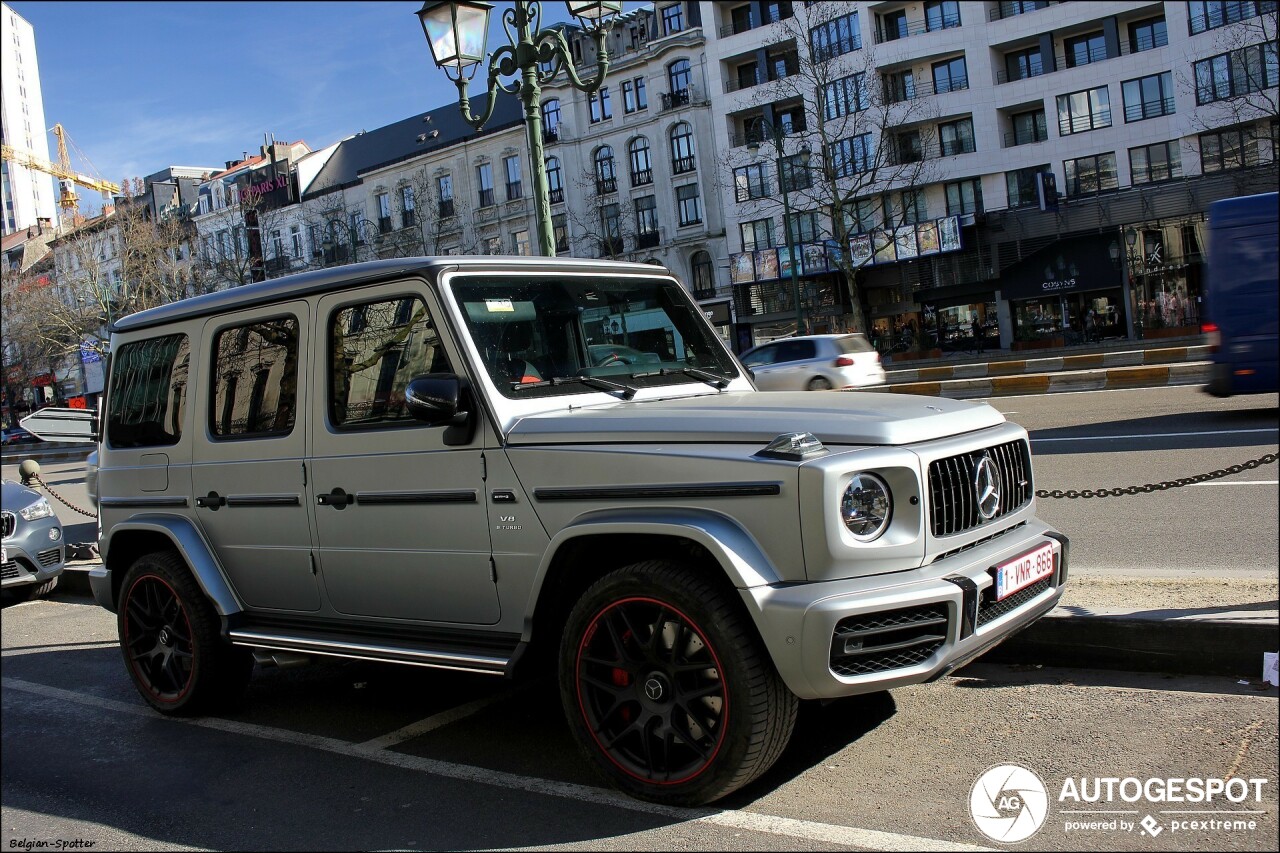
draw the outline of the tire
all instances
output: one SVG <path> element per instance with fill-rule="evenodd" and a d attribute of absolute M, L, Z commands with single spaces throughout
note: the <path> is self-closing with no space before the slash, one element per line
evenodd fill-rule
<path fill-rule="evenodd" d="M 254 663 L 250 651 L 233 647 L 221 638 L 219 618 L 180 556 L 172 551 L 159 551 L 139 557 L 125 575 L 118 604 L 117 619 L 121 650 L 129 673 L 144 700 L 161 713 L 178 716 L 198 714 L 227 704 L 241 697 Z"/>
<path fill-rule="evenodd" d="M 57 587 L 59 581 L 59 577 L 55 576 L 42 584 L 29 586 L 25 591 L 24 601 L 33 601 L 48 594 Z"/>
<path fill-rule="evenodd" d="M 820 376 L 810 380 L 807 386 L 807 391 L 816 391 L 831 390 L 833 386 L 828 380 Z"/>
<path fill-rule="evenodd" d="M 749 619 L 728 594 L 688 566 L 656 559 L 613 571 L 589 588 L 570 612 L 560 646 L 559 677 L 561 696 L 571 731 L 588 758 L 615 787 L 637 798 L 671 805 L 690 806 L 712 802 L 751 782 L 773 765 L 785 747 L 794 727 L 798 702 L 779 677 Z"/>

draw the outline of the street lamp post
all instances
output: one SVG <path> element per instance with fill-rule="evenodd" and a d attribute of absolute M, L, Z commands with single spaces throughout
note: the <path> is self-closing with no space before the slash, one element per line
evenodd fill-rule
<path fill-rule="evenodd" d="M 500 46 L 488 56 L 488 102 L 481 116 L 472 115 L 467 87 L 484 59 L 491 3 L 474 0 L 428 0 L 417 13 L 436 64 L 456 84 L 459 94 L 459 106 L 463 119 L 478 132 L 493 114 L 499 89 L 517 95 L 523 103 L 533 185 L 534 206 L 540 253 L 545 256 L 556 255 L 543 153 L 541 105 L 541 86 L 553 80 L 563 67 L 572 86 L 593 96 L 600 88 L 609 67 L 606 38 L 612 20 L 621 10 L 622 3 L 599 0 L 565 3 L 570 13 L 595 40 L 597 51 L 597 74 L 591 81 L 583 81 L 577 71 L 567 42 L 560 30 L 541 27 L 541 3 L 536 0 L 518 0 L 501 15 L 508 43 Z M 505 85 L 500 78 L 518 75 L 519 79 Z"/>
<path fill-rule="evenodd" d="M 785 243 L 790 262 L 789 271 L 796 316 L 796 335 L 803 334 L 806 328 L 804 318 L 798 274 L 799 261 L 792 227 L 788 180 L 784 171 L 783 145 L 784 137 L 783 127 L 765 122 L 772 133 L 775 151 L 775 161 L 784 209 L 784 229 Z M 799 152 L 801 169 L 808 171 L 810 152 L 806 145 Z M 747 146 L 753 155 L 759 153 L 759 141 L 754 141 Z"/>

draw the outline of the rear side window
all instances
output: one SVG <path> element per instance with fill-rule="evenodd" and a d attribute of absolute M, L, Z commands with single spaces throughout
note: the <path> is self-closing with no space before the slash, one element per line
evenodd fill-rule
<path fill-rule="evenodd" d="M 837 339 L 837 343 L 841 352 L 846 354 L 872 352 L 873 348 L 868 339 L 861 335 L 847 335 Z"/>
<path fill-rule="evenodd" d="M 189 363 L 189 340 L 186 334 L 176 334 L 123 345 L 112 357 L 106 437 L 110 446 L 117 448 L 166 446 L 176 444 L 180 439 L 185 406 Z"/>
<path fill-rule="evenodd" d="M 212 403 L 210 410 L 210 428 L 213 436 L 221 438 L 264 437 L 286 435 L 292 431 L 296 415 L 298 360 L 298 321 L 294 316 L 260 321 L 221 330 L 215 337 L 213 346 Z"/>
<path fill-rule="evenodd" d="M 424 301 L 414 295 L 345 307 L 334 312 L 329 327 L 330 414 L 334 425 L 340 427 L 372 427 L 419 423 L 406 411 L 404 392 L 410 380 L 422 374 L 453 372 Z"/>
<path fill-rule="evenodd" d="M 805 360 L 814 358 L 816 354 L 816 348 L 813 340 L 789 340 L 779 344 L 778 362 L 787 362 Z"/>

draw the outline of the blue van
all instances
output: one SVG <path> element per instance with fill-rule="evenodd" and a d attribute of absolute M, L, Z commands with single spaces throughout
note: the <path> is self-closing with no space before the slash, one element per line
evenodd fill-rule
<path fill-rule="evenodd" d="M 1206 297 L 1208 322 L 1203 327 L 1208 334 L 1214 365 L 1206 391 L 1216 397 L 1280 391 L 1278 340 L 1280 305 L 1277 258 L 1279 193 L 1273 192 L 1221 200 L 1210 205 Z"/>

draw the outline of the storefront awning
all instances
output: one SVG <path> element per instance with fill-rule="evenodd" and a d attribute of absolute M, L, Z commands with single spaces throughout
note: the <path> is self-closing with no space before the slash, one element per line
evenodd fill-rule
<path fill-rule="evenodd" d="M 999 286 L 1004 298 L 1012 300 L 1039 298 L 1067 293 L 1090 291 L 1120 287 L 1123 283 L 1122 256 L 1117 236 L 1090 235 L 1060 240 L 1038 251 L 1003 271 Z M 1118 260 L 1112 259 L 1113 243 Z"/>

